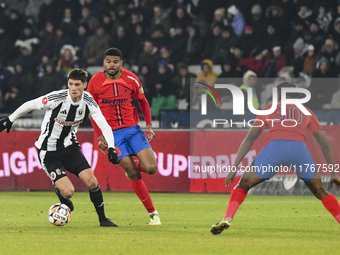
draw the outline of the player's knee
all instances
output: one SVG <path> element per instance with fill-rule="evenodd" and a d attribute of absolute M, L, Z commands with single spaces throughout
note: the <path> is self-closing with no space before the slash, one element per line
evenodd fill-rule
<path fill-rule="evenodd" d="M 157 171 L 157 164 L 155 163 L 156 164 L 151 164 L 149 165 L 145 168 L 144 169 L 148 174 L 152 175 L 156 173 Z"/>
<path fill-rule="evenodd" d="M 89 190 L 90 189 L 94 189 L 98 186 L 98 182 L 96 178 L 94 176 L 90 178 L 89 179 L 86 183 L 86 184 Z"/>
<path fill-rule="evenodd" d="M 252 184 L 250 180 L 251 179 L 245 178 L 244 179 L 242 178 L 237 186 L 237 188 L 244 189 L 242 190 L 248 191 L 252 186 Z"/>
<path fill-rule="evenodd" d="M 73 195 L 75 190 L 74 187 L 68 187 L 62 190 L 61 191 L 63 195 L 67 198 L 71 198 Z"/>
<path fill-rule="evenodd" d="M 126 173 L 131 180 L 139 180 L 141 178 L 141 174 L 138 170 L 134 169 L 125 169 Z"/>

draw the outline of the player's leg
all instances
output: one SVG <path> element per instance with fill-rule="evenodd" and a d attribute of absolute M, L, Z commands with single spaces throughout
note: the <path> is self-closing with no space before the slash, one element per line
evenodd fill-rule
<path fill-rule="evenodd" d="M 100 226 L 109 227 L 117 227 L 117 225 L 106 218 L 104 210 L 104 204 L 103 199 L 102 192 L 98 183 L 97 179 L 96 179 L 90 166 L 85 157 L 80 150 L 79 146 L 75 145 L 71 145 L 66 151 L 63 156 L 62 161 L 66 169 L 80 178 L 87 186 L 89 190 L 90 199 L 93 204 L 95 208 L 100 222 Z"/>
<path fill-rule="evenodd" d="M 305 183 L 307 186 L 315 196 L 317 198 L 322 201 L 322 202 L 324 206 L 332 215 L 336 220 L 339 224 L 340 222 L 340 206 L 338 201 L 334 195 L 327 192 L 324 187 L 321 181 L 320 173 L 316 173 L 314 178 L 310 180 L 306 180 Z"/>
<path fill-rule="evenodd" d="M 100 226 L 107 227 L 118 227 L 118 225 L 117 224 L 112 222 L 108 219 L 107 219 L 105 215 L 103 198 L 101 189 L 97 180 L 93 173 L 92 169 L 91 168 L 87 168 L 79 173 L 78 175 L 81 180 L 86 184 L 88 188 L 91 201 L 93 204 L 96 210 L 100 222 Z"/>
<path fill-rule="evenodd" d="M 153 225 L 157 225 L 161 224 L 158 212 L 154 209 L 153 203 L 147 188 L 141 176 L 140 172 L 137 168 L 133 159 L 132 156 L 126 156 L 120 160 L 119 163 L 125 171 L 126 173 L 129 177 L 131 185 L 134 191 L 143 204 L 147 211 L 148 211 L 150 219 L 150 224 Z"/>
<path fill-rule="evenodd" d="M 39 150 L 38 155 L 39 155 L 39 159 L 43 169 L 50 179 L 55 186 L 55 192 L 59 199 L 61 203 L 66 204 L 72 212 L 75 209 L 71 200 L 70 199 L 74 192 L 74 187 L 73 185 L 67 176 L 62 162 L 61 162 L 57 152 L 48 152 L 43 150 Z"/>
<path fill-rule="evenodd" d="M 151 175 L 156 173 L 157 171 L 157 164 L 155 156 L 153 150 L 150 148 L 146 148 L 144 149 L 143 149 L 136 154 L 137 158 L 138 158 L 139 164 L 136 164 L 138 169 L 138 165 L 140 166 L 139 171 L 140 169 L 140 168 L 146 172 L 146 173 L 151 174 Z"/>
<path fill-rule="evenodd" d="M 262 182 L 266 179 L 261 178 L 255 171 L 251 164 L 247 171 L 242 175 L 241 179 L 237 185 L 231 193 L 230 197 L 225 216 L 221 221 L 211 226 L 211 232 L 215 235 L 220 234 L 223 230 L 228 229 L 231 225 L 233 219 L 239 207 L 243 202 L 250 188 L 253 187 Z"/>

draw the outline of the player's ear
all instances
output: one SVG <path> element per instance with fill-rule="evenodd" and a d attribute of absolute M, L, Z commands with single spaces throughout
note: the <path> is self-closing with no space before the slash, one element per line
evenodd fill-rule
<path fill-rule="evenodd" d="M 83 82 L 84 89 L 86 89 L 88 84 L 86 81 L 84 84 Z"/>

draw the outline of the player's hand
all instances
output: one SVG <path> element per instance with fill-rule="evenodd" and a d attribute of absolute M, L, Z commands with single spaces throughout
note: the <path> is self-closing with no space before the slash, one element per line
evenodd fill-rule
<path fill-rule="evenodd" d="M 8 117 L 7 118 L 0 120 L 0 132 L 1 132 L 6 129 L 7 129 L 7 133 L 9 133 L 12 126 L 12 122 L 10 121 Z"/>
<path fill-rule="evenodd" d="M 108 148 L 108 144 L 104 137 L 102 135 L 98 137 L 99 144 L 98 145 L 100 150 L 103 154 L 107 154 L 105 152 Z"/>
<path fill-rule="evenodd" d="M 116 164 L 118 160 L 118 157 L 116 152 L 114 148 L 109 148 L 108 151 L 108 159 L 112 164 Z"/>
<path fill-rule="evenodd" d="M 156 135 L 155 134 L 152 129 L 152 126 L 151 125 L 147 125 L 147 129 L 146 131 L 148 134 L 148 139 L 149 143 L 153 140 Z"/>
<path fill-rule="evenodd" d="M 332 188 L 332 187 L 333 182 L 336 186 L 337 190 L 340 190 L 340 179 L 336 174 L 335 176 L 331 176 L 330 181 L 330 188 Z"/>
<path fill-rule="evenodd" d="M 238 171 L 231 171 L 228 175 L 225 181 L 225 186 L 228 187 L 232 184 L 237 172 Z"/>

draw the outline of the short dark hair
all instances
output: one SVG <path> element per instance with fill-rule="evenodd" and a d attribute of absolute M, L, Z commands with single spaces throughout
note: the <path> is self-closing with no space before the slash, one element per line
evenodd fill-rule
<path fill-rule="evenodd" d="M 284 88 L 292 87 L 293 88 L 297 88 L 297 86 L 293 84 L 288 82 L 283 82 L 285 83 L 282 83 L 277 86 L 279 98 L 280 101 L 281 99 L 281 89 Z M 290 97 L 291 98 L 301 98 L 301 94 L 299 93 L 287 93 L 286 95 Z"/>
<path fill-rule="evenodd" d="M 70 71 L 67 76 L 67 80 L 71 79 L 75 80 L 79 80 L 84 83 L 87 82 L 88 74 L 87 72 L 82 69 L 74 69 Z"/>
<path fill-rule="evenodd" d="M 104 60 L 106 56 L 117 56 L 121 58 L 119 59 L 123 59 L 123 55 L 121 51 L 119 49 L 115 48 L 111 48 L 107 49 L 104 53 Z"/>

